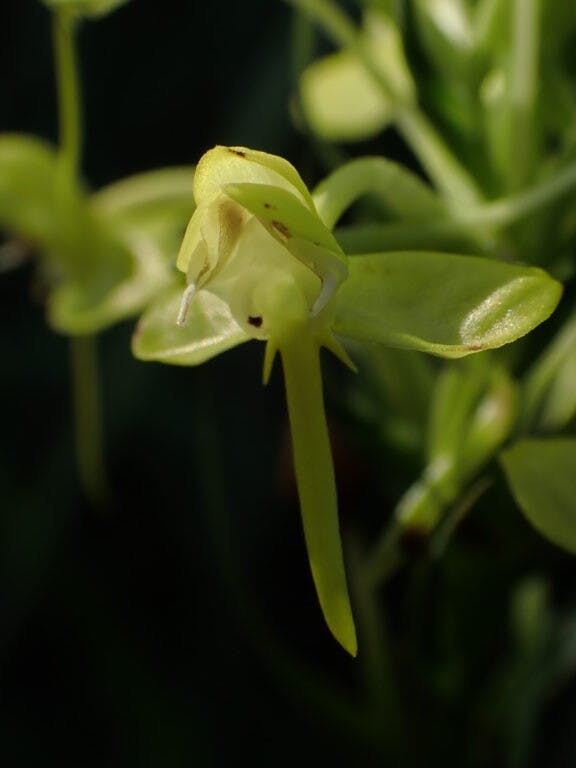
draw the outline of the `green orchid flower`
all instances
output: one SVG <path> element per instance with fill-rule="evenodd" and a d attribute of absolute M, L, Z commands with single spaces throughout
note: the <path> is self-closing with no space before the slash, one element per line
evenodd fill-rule
<path fill-rule="evenodd" d="M 342 173 L 323 182 L 314 200 L 295 168 L 280 157 L 241 147 L 216 147 L 201 157 L 194 179 L 196 209 L 189 224 L 176 263 L 187 278 L 164 293 L 141 318 L 132 344 L 137 358 L 181 365 L 197 365 L 225 350 L 252 339 L 265 342 L 264 378 L 267 382 L 277 352 L 282 361 L 293 444 L 294 461 L 305 536 L 314 583 L 328 627 L 347 652 L 356 655 L 357 641 L 347 585 L 337 513 L 337 494 L 323 400 L 320 351 L 325 346 L 353 370 L 354 366 L 340 339 L 385 343 L 391 346 L 422 350 L 446 357 L 457 357 L 506 344 L 525 334 L 552 312 L 560 298 L 561 286 L 540 269 L 447 253 L 393 252 L 359 255 L 347 259 L 330 230 L 338 218 L 330 199 L 342 201 Z"/>

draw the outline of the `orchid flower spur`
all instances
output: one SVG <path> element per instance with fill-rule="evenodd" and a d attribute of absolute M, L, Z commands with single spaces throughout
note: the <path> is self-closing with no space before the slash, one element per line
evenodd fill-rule
<path fill-rule="evenodd" d="M 196 209 L 189 224 L 177 260 L 177 267 L 186 274 L 186 284 L 173 285 L 142 317 L 132 343 L 136 357 L 180 365 L 196 365 L 233 346 L 252 339 L 265 342 L 264 381 L 268 379 L 276 352 L 282 359 L 293 444 L 294 459 L 305 537 L 315 586 L 327 624 L 339 643 L 354 656 L 358 646 L 347 586 L 337 514 L 337 495 L 322 393 L 320 349 L 326 347 L 353 369 L 340 337 L 426 351 L 446 357 L 457 357 L 510 342 L 529 331 L 552 312 L 561 294 L 560 285 L 540 269 L 445 253 L 398 252 L 361 255 L 347 259 L 325 221 L 333 225 L 337 216 L 327 214 L 331 190 L 329 178 L 319 189 L 317 205 L 294 167 L 280 157 L 241 147 L 216 147 L 205 154 L 197 166 L 194 182 Z"/>

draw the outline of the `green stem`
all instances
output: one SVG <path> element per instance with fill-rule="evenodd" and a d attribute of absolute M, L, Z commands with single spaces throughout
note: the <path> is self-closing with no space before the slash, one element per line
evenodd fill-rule
<path fill-rule="evenodd" d="M 86 335 L 70 338 L 71 367 L 73 390 L 73 404 L 77 465 L 81 483 L 86 495 L 95 508 L 102 509 L 108 505 L 109 498 L 103 459 L 103 442 L 97 347 L 97 336 Z"/>
<path fill-rule="evenodd" d="M 384 208 L 391 211 L 400 219 L 430 216 L 438 217 L 445 214 L 445 205 L 438 195 L 416 175 L 399 164 L 382 157 L 362 157 L 347 162 L 327 176 L 313 191 L 313 198 L 318 214 L 328 228 L 332 229 L 345 211 L 358 199 L 371 193 L 381 204 Z"/>
<path fill-rule="evenodd" d="M 338 521 L 336 484 L 324 407 L 318 342 L 304 329 L 291 335 L 280 348 L 283 365 L 288 408 L 292 437 L 295 470 L 308 555 L 319 600 L 327 623 L 334 636 L 349 653 L 356 655 L 357 642 L 347 586 Z"/>
<path fill-rule="evenodd" d="M 58 99 L 60 142 L 58 187 L 56 193 L 58 197 L 62 248 L 65 263 L 73 264 L 78 256 L 78 243 L 82 218 L 79 211 L 78 183 L 82 150 L 82 134 L 81 101 L 75 36 L 77 19 L 73 11 L 65 8 L 55 11 L 53 19 L 53 31 Z M 97 349 L 95 337 L 87 335 L 83 337 L 70 337 L 70 348 L 77 465 L 81 483 L 87 497 L 96 508 L 106 507 L 108 496 L 104 468 Z"/>
<path fill-rule="evenodd" d="M 470 206 L 479 204 L 482 200 L 482 196 L 474 181 L 465 168 L 461 165 L 427 117 L 417 107 L 413 106 L 399 110 L 396 122 L 398 130 L 417 156 L 425 170 L 455 211 L 465 210 Z"/>
<path fill-rule="evenodd" d="M 409 740 L 406 739 L 406 730 L 403 715 L 403 708 L 397 685 L 385 613 L 380 596 L 373 584 L 368 581 L 363 566 L 364 559 L 357 542 L 353 540 L 348 542 L 347 553 L 349 557 L 351 583 L 362 651 L 361 658 L 368 707 L 367 715 L 374 721 L 374 729 L 380 736 L 381 741 L 380 748 L 382 754 L 391 764 L 406 765 L 414 765 L 414 757 Z"/>
<path fill-rule="evenodd" d="M 62 9 L 54 13 L 53 24 L 53 32 L 58 93 L 60 137 L 60 160 L 62 168 L 62 174 L 71 185 L 75 185 L 78 176 L 82 147 L 81 113 L 77 55 L 74 39 L 76 23 L 76 18 L 72 11 Z"/>
<path fill-rule="evenodd" d="M 367 252 L 381 250 L 392 250 L 404 247 L 424 247 L 426 241 L 451 238 L 475 236 L 471 229 L 476 230 L 482 227 L 497 229 L 506 227 L 527 217 L 576 189 L 576 163 L 572 163 L 551 178 L 519 194 L 503 198 L 445 217 L 415 219 L 387 224 L 373 224 L 342 228 L 338 234 L 343 248 L 348 252 Z"/>
<path fill-rule="evenodd" d="M 518 430 L 519 434 L 526 434 L 535 428 L 539 410 L 559 370 L 568 357 L 576 347 L 576 312 L 574 312 L 562 327 L 557 335 L 526 375 L 523 390 L 523 401 Z"/>
<path fill-rule="evenodd" d="M 540 0 L 512 0 L 512 30 L 511 53 L 509 72 L 510 86 L 510 110 L 508 138 L 509 146 L 509 181 L 511 191 L 517 191 L 522 188 L 531 177 L 536 158 L 536 143 L 535 110 L 537 94 L 540 32 Z"/>

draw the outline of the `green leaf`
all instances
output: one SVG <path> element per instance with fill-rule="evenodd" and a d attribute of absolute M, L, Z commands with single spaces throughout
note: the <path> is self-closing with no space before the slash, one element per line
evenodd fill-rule
<path fill-rule="evenodd" d="M 194 208 L 192 189 L 194 172 L 192 168 L 168 168 L 132 176 L 110 185 L 92 196 L 82 221 L 81 246 L 75 246 L 73 264 L 64 270 L 64 279 L 53 290 L 49 299 L 49 321 L 55 329 L 70 334 L 80 334 L 97 331 L 119 320 L 137 313 L 171 282 L 174 259 L 187 222 Z M 57 243 L 52 261 L 58 262 L 59 252 Z"/>
<path fill-rule="evenodd" d="M 85 234 L 91 247 L 89 251 L 79 254 L 78 269 L 65 277 L 50 293 L 48 303 L 48 319 L 53 328 L 61 332 L 73 335 L 97 332 L 122 319 L 132 316 L 141 310 L 171 280 L 171 271 L 164 252 L 159 251 L 156 240 L 139 231 L 117 233 L 96 227 Z"/>
<path fill-rule="evenodd" d="M 526 334 L 550 315 L 558 303 L 562 289 L 561 285 L 540 269 L 502 263 L 483 258 L 442 253 L 416 252 L 393 252 L 352 257 L 349 261 L 349 276 L 335 298 L 336 311 L 333 329 L 336 333 L 353 339 L 383 343 L 399 347 L 417 349 L 446 357 L 457 357 L 506 344 Z"/>
<path fill-rule="evenodd" d="M 56 154 L 49 144 L 34 137 L 15 134 L 5 134 L 0 136 L 0 228 L 11 234 L 17 235 L 39 244 L 44 244 L 50 240 L 53 234 L 55 206 Z"/>
<path fill-rule="evenodd" d="M 97 17 L 101 17 L 115 10 L 122 5 L 126 4 L 130 0 L 42 0 L 50 9 L 55 11 L 62 10 L 69 10 L 81 16 Z"/>
<path fill-rule="evenodd" d="M 91 201 L 98 214 L 120 226 L 132 226 L 136 225 L 140 228 L 149 226 L 151 221 L 155 224 L 159 222 L 169 225 L 185 226 L 195 207 L 193 196 L 194 166 L 165 168 L 138 174 L 118 181 L 100 190 L 92 196 Z"/>
<path fill-rule="evenodd" d="M 576 438 L 555 438 L 553 439 L 529 439 L 520 441 L 502 455 L 501 462 L 511 487 L 512 492 L 520 508 L 534 527 L 547 538 L 558 545 L 576 554 Z"/>
<path fill-rule="evenodd" d="M 127 237 L 146 238 L 154 243 L 154 250 L 161 259 L 171 266 L 177 253 L 188 222 L 195 208 L 193 192 L 194 167 L 173 167 L 138 174 L 124 179 L 102 189 L 91 197 L 92 210 L 105 224 Z"/>
<path fill-rule="evenodd" d="M 233 318 L 227 305 L 217 297 L 205 290 L 198 293 L 191 304 L 188 312 L 186 325 L 182 328 L 176 324 L 179 309 L 185 284 L 183 278 L 168 289 L 141 317 L 134 335 L 132 345 L 133 355 L 142 360 L 153 360 L 171 364 L 184 366 L 200 364 L 221 353 L 250 339 Z"/>

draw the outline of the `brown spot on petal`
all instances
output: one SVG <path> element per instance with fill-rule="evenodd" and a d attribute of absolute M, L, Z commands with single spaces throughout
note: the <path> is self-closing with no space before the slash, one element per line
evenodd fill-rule
<path fill-rule="evenodd" d="M 484 348 L 484 344 L 471 344 L 466 347 L 468 351 L 480 351 Z"/>
<path fill-rule="evenodd" d="M 281 222 L 277 221 L 273 221 L 272 226 L 285 240 L 289 240 L 292 236 L 290 231 L 286 225 Z"/>
<path fill-rule="evenodd" d="M 248 319 L 248 323 L 253 326 L 257 328 L 261 327 L 263 322 L 263 318 L 260 316 L 249 316 Z"/>
<path fill-rule="evenodd" d="M 246 157 L 246 153 L 240 150 L 235 149 L 228 146 L 227 150 L 231 153 L 239 157 L 245 158 Z"/>

